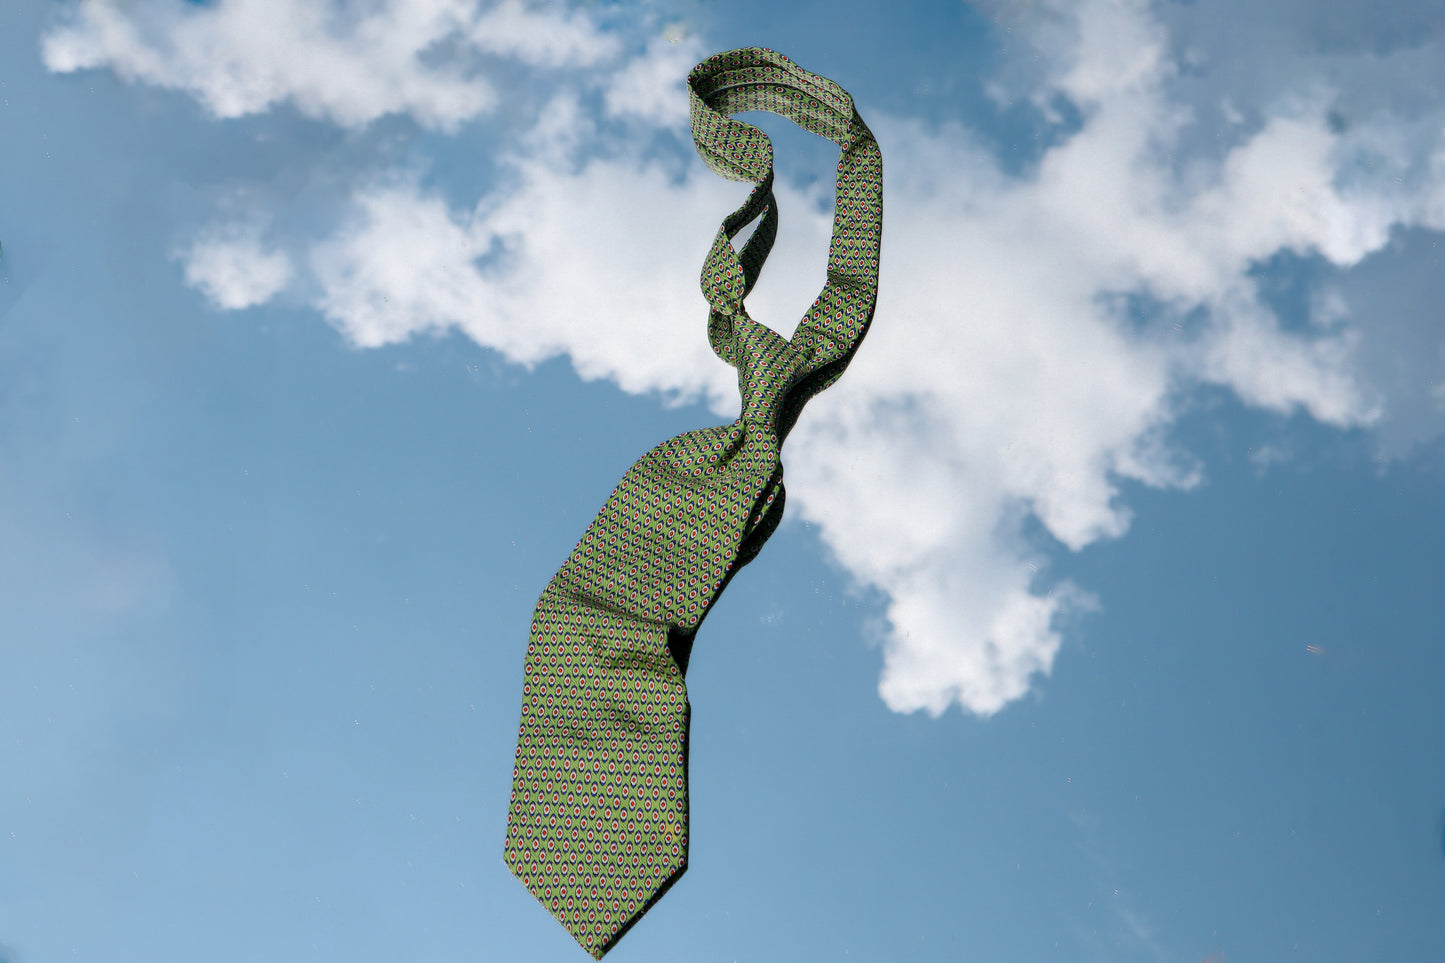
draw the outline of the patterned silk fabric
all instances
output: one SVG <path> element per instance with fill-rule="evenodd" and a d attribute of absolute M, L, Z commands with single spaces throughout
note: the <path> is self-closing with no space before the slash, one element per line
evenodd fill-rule
<path fill-rule="evenodd" d="M 743 206 L 725 219 L 703 267 L 702 288 L 710 307 L 707 335 L 716 354 L 737 369 L 742 413 L 731 425 L 688 432 L 656 446 L 629 469 L 536 605 L 526 659 L 522 712 L 504 857 L 511 869 L 593 957 L 599 959 L 686 869 L 688 834 L 687 756 L 690 710 L 683 678 L 694 635 L 730 578 L 755 556 L 781 519 L 785 497 L 779 448 L 806 401 L 841 376 L 869 327 L 876 299 L 881 223 L 882 168 L 878 146 L 843 89 L 767 49 L 749 48 L 716 55 L 694 68 L 688 78 L 692 134 L 701 157 L 719 175 L 756 184 Z M 824 289 L 788 340 L 749 317 L 743 306 L 777 233 L 771 143 L 765 133 L 728 115 L 747 110 L 774 111 L 839 145 L 835 216 Z M 759 225 L 739 252 L 731 242 L 747 223 Z"/>

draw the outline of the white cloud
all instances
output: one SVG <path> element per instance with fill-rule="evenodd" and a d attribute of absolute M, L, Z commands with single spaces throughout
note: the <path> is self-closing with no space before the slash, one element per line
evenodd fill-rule
<path fill-rule="evenodd" d="M 590 66 L 615 56 L 620 46 L 615 37 L 601 33 L 588 15 L 580 10 L 564 14 L 524 4 L 521 0 L 502 0 L 478 16 L 469 33 L 472 42 L 480 49 L 515 58 L 529 64 L 552 67 L 575 66 Z"/>
<path fill-rule="evenodd" d="M 878 320 L 844 380 L 811 403 L 785 450 L 792 516 L 811 519 L 843 568 L 887 595 L 880 694 L 893 710 L 942 712 L 952 704 L 985 716 L 1005 707 L 1051 671 L 1071 615 L 1099 607 L 1090 593 L 1067 582 L 1041 585 L 1047 546 L 1028 544 L 1021 524 L 1032 513 L 1061 545 L 1076 551 L 1129 529 L 1122 482 L 1186 490 L 1202 481 L 1201 466 L 1167 439 L 1181 394 L 1202 382 L 1227 387 L 1246 404 L 1344 427 L 1376 425 L 1385 413 L 1377 390 L 1362 379 L 1355 360 L 1369 319 L 1352 318 L 1344 296 L 1319 302 L 1320 324 L 1288 331 L 1261 301 L 1250 269 L 1280 251 L 1311 252 L 1346 271 L 1382 249 L 1393 227 L 1440 217 L 1445 168 L 1428 168 L 1408 190 L 1395 183 L 1389 165 L 1361 174 L 1360 153 L 1373 149 L 1406 165 L 1419 149 L 1363 122 L 1341 135 L 1329 123 L 1330 89 L 1313 84 L 1237 114 L 1258 116 L 1221 155 L 1174 163 L 1197 116 L 1168 94 L 1177 77 L 1165 32 L 1142 2 L 1088 0 L 1028 24 L 1051 66 L 1031 95 L 1041 104 L 1066 95 L 1080 107 L 1084 127 L 1048 150 L 1034 171 L 1014 177 L 957 127 L 928 128 L 863 107 L 887 157 L 887 223 Z M 471 211 L 456 211 L 406 177 L 379 180 L 357 190 L 349 219 L 310 253 L 322 313 L 358 346 L 392 345 L 420 332 L 454 328 L 523 365 L 566 353 L 584 378 L 609 378 L 625 390 L 703 399 L 724 419 L 737 412 L 735 377 L 707 348 L 697 274 L 717 222 L 741 200 L 746 187 L 713 177 L 698 161 L 677 172 L 625 145 L 579 161 L 582 147 L 608 142 L 574 92 L 558 93 L 509 162 L 504 180 Z M 778 184 L 784 231 L 749 305 L 754 315 L 787 333 L 821 285 L 831 217 L 820 209 L 832 185 L 809 190 Z M 608 75 L 636 81 L 638 97 L 606 103 L 609 114 L 678 130 L 681 105 L 643 95 L 677 88 L 689 64 L 659 45 Z M 1131 294 L 1153 305 L 1143 322 L 1127 314 Z"/>
<path fill-rule="evenodd" d="M 1332 335 L 1306 341 L 1282 332 L 1274 318 L 1252 298 L 1219 298 L 1222 309 L 1220 325 L 1193 361 L 1199 377 L 1230 387 L 1245 403 L 1284 413 L 1303 406 L 1316 420 L 1341 427 L 1370 424 L 1382 417 L 1383 409 L 1376 396 L 1361 385 L 1350 361 L 1361 336 L 1358 330 L 1349 326 Z"/>
<path fill-rule="evenodd" d="M 357 128 L 389 113 L 409 113 L 422 126 L 450 131 L 494 106 L 498 94 L 484 76 L 461 69 L 454 57 L 439 64 L 427 62 L 427 53 L 450 41 L 479 52 L 513 57 L 529 64 L 590 66 L 616 52 L 615 40 L 598 32 L 586 14 L 561 12 L 508 0 L 483 10 L 476 0 L 379 0 L 361 9 L 331 0 L 220 0 L 202 7 L 175 0 L 148 0 L 123 6 L 116 0 L 81 0 L 66 23 L 41 38 L 45 65 L 56 73 L 108 66 L 125 79 L 190 93 L 218 118 L 234 118 L 264 112 L 285 101 L 307 116 Z"/>
<path fill-rule="evenodd" d="M 249 225 L 234 224 L 209 229 L 186 250 L 176 255 L 184 260 L 185 283 L 200 290 L 219 309 L 239 310 L 263 304 L 286 287 L 294 274 L 290 259 L 283 251 L 266 249 L 262 244 L 257 227 Z"/>
<path fill-rule="evenodd" d="M 608 80 L 603 92 L 608 115 L 617 117 L 634 116 L 659 127 L 686 127 L 688 121 L 687 74 L 706 54 L 700 43 L 693 39 L 673 34 L 651 40 L 644 55 L 635 58 Z"/>
<path fill-rule="evenodd" d="M 323 290 L 317 306 L 356 346 L 372 347 L 402 341 L 417 332 L 455 327 L 518 363 L 529 365 L 566 353 L 583 378 L 612 378 L 627 391 L 661 390 L 682 399 L 710 398 L 717 406 L 735 405 L 735 376 L 711 354 L 697 317 L 698 273 L 720 216 L 738 202 L 736 187 L 696 171 L 681 184 L 657 164 L 639 169 L 635 161 L 594 160 L 573 171 L 564 157 L 548 153 L 556 163 L 537 162 L 515 170 L 515 180 L 472 213 L 451 212 L 440 198 L 422 193 L 410 179 L 389 180 L 358 191 L 350 221 L 313 251 L 311 264 Z"/>

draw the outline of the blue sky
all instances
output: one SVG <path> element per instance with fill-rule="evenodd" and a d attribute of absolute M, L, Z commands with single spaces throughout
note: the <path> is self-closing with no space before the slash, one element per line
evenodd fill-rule
<path fill-rule="evenodd" d="M 95 0 L 0 7 L 0 921 L 1 961 L 551 961 L 585 957 L 500 860 L 527 631 L 538 595 L 626 467 L 661 439 L 736 416 L 734 375 L 708 349 L 698 271 L 718 223 L 747 191 L 704 168 L 688 140 L 682 78 L 712 51 L 766 45 L 845 86 L 879 138 L 888 178 L 877 320 L 845 377 L 811 403 L 787 444 L 788 515 L 761 555 L 729 585 L 692 652 L 691 868 L 608 960 L 1230 961 L 1425 961 L 1445 958 L 1445 712 L 1440 697 L 1445 458 L 1445 19 L 1432 3 L 925 1 L 900 9 L 852 3 L 525 3 Z M 821 287 L 831 213 L 833 148 L 777 118 L 749 115 L 775 139 L 782 233 L 748 308 L 786 335 Z"/>

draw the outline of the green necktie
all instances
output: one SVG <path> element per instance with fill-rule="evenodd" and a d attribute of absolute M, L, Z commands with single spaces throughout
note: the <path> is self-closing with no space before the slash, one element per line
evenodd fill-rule
<path fill-rule="evenodd" d="M 526 657 L 522 712 L 504 857 L 510 868 L 592 956 L 598 960 L 686 869 L 688 833 L 687 763 L 690 710 L 683 678 L 695 633 L 728 581 L 754 557 L 779 523 L 785 502 L 779 448 L 807 400 L 840 377 L 869 328 L 876 299 L 881 226 L 882 169 L 879 148 L 844 89 L 767 49 L 749 48 L 716 55 L 694 68 L 688 78 L 692 134 L 701 157 L 719 175 L 756 184 L 743 206 L 725 219 L 704 264 L 701 287 L 710 305 L 708 336 L 715 353 L 737 369 L 742 415 L 730 425 L 684 433 L 655 447 L 629 469 L 537 603 Z M 775 111 L 840 146 L 835 213 L 825 287 L 788 340 L 749 317 L 743 305 L 777 234 L 771 142 L 765 133 L 728 115 L 747 110 Z M 762 218 L 740 252 L 731 243 L 745 225 Z"/>

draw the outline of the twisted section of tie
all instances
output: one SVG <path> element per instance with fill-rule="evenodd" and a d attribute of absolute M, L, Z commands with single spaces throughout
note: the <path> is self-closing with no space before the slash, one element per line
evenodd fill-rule
<path fill-rule="evenodd" d="M 701 286 L 710 306 L 708 337 L 717 355 L 737 369 L 742 411 L 733 424 L 684 433 L 655 447 L 629 469 L 537 602 L 526 659 L 522 712 L 504 857 L 511 869 L 593 957 L 599 959 L 687 868 L 687 738 L 691 715 L 683 678 L 694 634 L 731 577 L 754 557 L 780 521 L 785 497 L 779 448 L 806 400 L 839 377 L 867 331 L 876 298 L 881 211 L 881 161 L 876 143 L 843 89 L 769 50 L 751 48 L 717 55 L 695 68 L 688 77 L 693 137 L 704 162 L 723 176 L 756 184 L 744 204 L 725 219 L 704 264 Z M 826 286 L 789 340 L 749 317 L 742 302 L 755 283 L 778 230 L 770 142 L 763 132 L 729 115 L 756 109 L 775 111 L 840 145 L 837 201 Z M 739 251 L 732 239 L 754 219 L 759 226 Z"/>
<path fill-rule="evenodd" d="M 825 286 L 798 325 L 788 344 L 802 358 L 795 379 L 782 387 L 776 428 L 780 439 L 785 438 L 807 400 L 840 378 L 870 326 L 877 297 L 882 218 L 882 161 L 876 139 L 858 114 L 849 94 L 837 84 L 801 68 L 784 55 L 757 47 L 717 54 L 695 67 L 688 78 L 692 132 L 699 155 L 715 171 L 728 179 L 752 181 L 757 185 L 742 206 L 725 219 L 707 256 L 702 275 L 702 290 L 710 305 L 709 338 L 715 353 L 736 367 L 741 359 L 735 348 L 745 295 L 753 288 L 777 232 L 777 211 L 773 191 L 772 146 L 765 133 L 730 116 L 750 109 L 775 112 L 839 145 L 834 219 Z M 733 250 L 732 239 L 759 215 L 763 219 L 740 253 Z"/>

